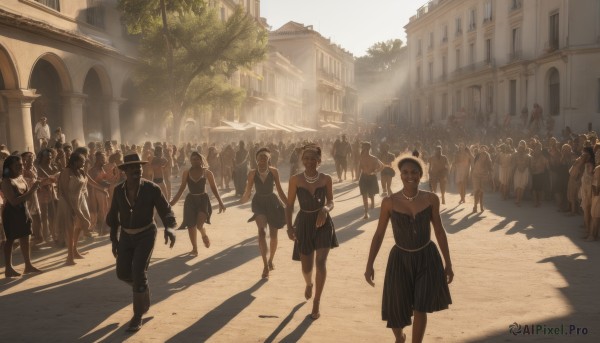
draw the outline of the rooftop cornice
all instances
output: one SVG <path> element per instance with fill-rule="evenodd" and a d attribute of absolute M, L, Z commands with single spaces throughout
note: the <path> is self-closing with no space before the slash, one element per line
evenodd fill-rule
<path fill-rule="evenodd" d="M 119 50 L 114 47 L 104 44 L 78 32 L 57 28 L 45 22 L 26 17 L 0 8 L 0 25 L 37 34 L 42 36 L 82 47 L 93 51 L 98 52 L 129 62 L 136 63 L 137 59 L 133 57 L 125 55 Z"/>

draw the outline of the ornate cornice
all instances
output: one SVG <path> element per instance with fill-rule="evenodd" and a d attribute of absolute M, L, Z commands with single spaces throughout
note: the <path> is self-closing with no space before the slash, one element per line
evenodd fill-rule
<path fill-rule="evenodd" d="M 0 26 L 4 26 L 50 38 L 96 52 L 102 53 L 109 56 L 114 57 L 127 62 L 133 63 L 137 63 L 137 59 L 133 57 L 125 55 L 119 50 L 114 47 L 104 44 L 82 34 L 77 32 L 54 27 L 47 23 L 20 15 L 0 8 Z"/>

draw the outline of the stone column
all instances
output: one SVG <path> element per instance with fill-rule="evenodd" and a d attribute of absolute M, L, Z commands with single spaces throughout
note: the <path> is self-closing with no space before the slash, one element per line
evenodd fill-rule
<path fill-rule="evenodd" d="M 63 132 L 64 132 L 68 142 L 76 138 L 83 147 L 86 143 L 83 125 L 83 105 L 87 97 L 87 95 L 80 93 L 63 93 L 63 116 L 63 121 L 64 125 Z"/>
<path fill-rule="evenodd" d="M 116 98 L 112 99 L 108 99 L 107 103 L 108 105 L 108 124 L 107 126 L 109 130 L 108 135 L 105 135 L 105 137 L 110 137 L 111 140 L 116 140 L 120 144 L 122 141 L 122 137 L 120 127 L 120 105 L 127 99 L 121 98 Z"/>
<path fill-rule="evenodd" d="M 40 95 L 35 93 L 36 89 L 15 89 L 0 91 L 0 93 L 8 99 L 8 148 L 12 151 L 35 151 L 33 132 L 33 128 L 31 118 L 31 104 Z"/>

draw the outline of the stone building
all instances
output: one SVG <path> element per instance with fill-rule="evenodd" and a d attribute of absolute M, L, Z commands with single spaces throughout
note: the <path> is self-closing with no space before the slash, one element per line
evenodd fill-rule
<path fill-rule="evenodd" d="M 264 61 L 253 66 L 251 70 L 241 70 L 235 73 L 231 78 L 232 85 L 243 88 L 246 92 L 246 97 L 240 108 L 225 108 L 212 110 L 212 118 L 209 122 L 218 126 L 221 119 L 243 122 L 255 122 L 265 125 L 269 123 L 298 123 L 298 118 L 302 118 L 302 86 L 303 80 L 302 71 L 292 64 L 290 60 L 278 52 L 273 46 L 269 44 L 269 51 Z M 213 0 L 209 4 L 215 8 L 221 20 L 226 21 L 235 10 L 237 6 L 241 6 L 246 12 L 256 20 L 257 24 L 266 30 L 270 29 L 266 20 L 260 16 L 260 0 Z"/>
<path fill-rule="evenodd" d="M 353 55 L 325 38 L 311 27 L 291 21 L 278 29 L 270 32 L 269 42 L 303 72 L 304 81 L 303 92 L 303 115 L 301 124 L 310 127 L 317 128 L 324 122 L 352 122 L 356 120 L 358 105 L 357 94 L 354 82 L 354 59 Z"/>
<path fill-rule="evenodd" d="M 0 142 L 6 142 L 12 150 L 33 150 L 33 126 L 42 115 L 47 117 L 51 130 L 61 126 L 68 140 L 77 139 L 82 143 L 92 140 L 121 139 L 121 132 L 135 133 L 140 106 L 136 102 L 132 83 L 130 78 L 135 61 L 135 41 L 127 35 L 120 21 L 115 0 L 12 0 L 0 2 Z"/>
<path fill-rule="evenodd" d="M 565 126 L 581 131 L 587 129 L 589 122 L 597 129 L 600 125 L 600 17 L 600 0 L 555 0 L 533 1 L 511 0 L 434 0 L 420 8 L 405 27 L 408 41 L 411 96 L 410 117 L 413 123 L 445 123 L 450 115 L 462 114 L 469 123 L 476 125 L 501 125 L 506 122 L 517 125 L 522 111 L 530 112 L 536 102 L 543 108 L 544 117 L 555 122 L 555 133 Z"/>

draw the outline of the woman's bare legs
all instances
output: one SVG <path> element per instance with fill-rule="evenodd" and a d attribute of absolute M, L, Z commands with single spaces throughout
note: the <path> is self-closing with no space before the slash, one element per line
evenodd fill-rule
<path fill-rule="evenodd" d="M 278 234 L 279 228 L 273 228 L 269 227 L 270 243 L 270 247 L 268 264 L 269 268 L 271 271 L 275 269 L 274 266 L 273 262 L 274 256 L 278 246 Z"/>
<path fill-rule="evenodd" d="M 25 265 L 24 274 L 37 272 L 41 272 L 42 271 L 38 269 L 33 266 L 31 262 L 30 255 L 30 238 L 31 237 L 27 236 L 19 239 L 20 241 L 21 249 Z"/>
<path fill-rule="evenodd" d="M 258 243 L 259 249 L 263 262 L 263 267 L 262 278 L 265 279 L 269 277 L 269 265 L 267 260 L 268 246 L 267 248 L 266 235 L 267 219 L 265 215 L 257 215 L 255 219 L 257 225 L 258 231 Z"/>
<path fill-rule="evenodd" d="M 415 343 L 419 343 L 423 341 L 425 331 L 427 324 L 427 312 L 413 311 L 413 315 L 414 317 L 413 321 L 412 342 Z"/>
<path fill-rule="evenodd" d="M 13 244 L 14 240 L 10 239 L 5 240 L 4 248 L 5 270 L 5 277 L 9 278 L 10 277 L 16 277 L 22 275 L 19 273 L 13 268 L 12 263 L 12 256 Z"/>
<path fill-rule="evenodd" d="M 315 296 L 313 302 L 313 308 L 310 316 L 314 319 L 318 319 L 320 316 L 319 306 L 320 304 L 320 299 L 323 291 L 327 273 L 326 266 L 327 257 L 330 249 L 328 248 L 324 248 L 316 250 L 316 275 L 315 284 L 316 282 Z"/>
<path fill-rule="evenodd" d="M 396 339 L 396 343 L 404 343 L 406 340 L 406 336 L 403 332 L 403 329 L 401 328 L 392 328 L 392 330 Z"/>
<path fill-rule="evenodd" d="M 206 222 L 207 216 L 205 213 L 201 212 L 197 214 L 197 222 L 196 227 L 188 227 L 188 231 L 190 239 L 192 246 L 192 250 L 189 254 L 193 256 L 198 256 L 197 238 L 197 234 L 196 230 L 199 230 L 200 232 L 206 247 L 208 248 L 210 246 L 210 242 L 207 235 L 206 236 L 206 231 L 204 227 L 204 223 Z"/>

